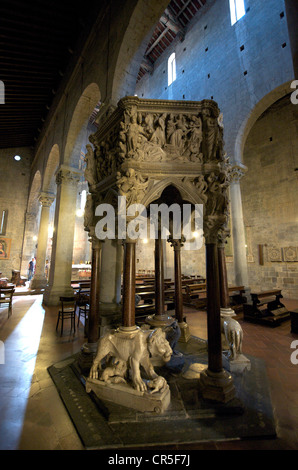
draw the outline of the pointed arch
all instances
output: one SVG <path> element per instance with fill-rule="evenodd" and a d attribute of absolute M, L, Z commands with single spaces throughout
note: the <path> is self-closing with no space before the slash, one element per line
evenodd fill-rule
<path fill-rule="evenodd" d="M 258 119 L 263 113 L 267 109 L 273 104 L 277 101 L 293 91 L 291 88 L 292 81 L 283 84 L 279 86 L 267 94 L 261 99 L 257 103 L 249 112 L 243 121 L 241 126 L 238 131 L 235 143 L 235 162 L 239 162 L 242 163 L 244 147 L 248 136 L 253 126 Z"/>

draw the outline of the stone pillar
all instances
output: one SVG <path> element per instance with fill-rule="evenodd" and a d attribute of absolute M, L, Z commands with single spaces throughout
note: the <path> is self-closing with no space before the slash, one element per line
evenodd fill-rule
<path fill-rule="evenodd" d="M 181 342 L 186 342 L 189 340 L 190 336 L 189 328 L 187 324 L 184 320 L 183 313 L 183 299 L 182 286 L 181 263 L 181 248 L 183 244 L 184 239 L 178 240 L 173 239 L 169 237 L 169 241 L 174 249 L 174 267 L 175 289 L 175 317 L 178 323 L 181 333 L 179 340 Z"/>
<path fill-rule="evenodd" d="M 246 254 L 246 247 L 245 230 L 243 216 L 241 192 L 240 184 L 240 180 L 248 169 L 242 165 L 236 165 L 231 168 L 230 175 L 231 180 L 230 191 L 231 214 L 232 222 L 233 243 L 234 257 L 235 283 L 240 286 L 243 285 L 247 290 L 249 286 L 248 281 L 248 274 Z"/>
<path fill-rule="evenodd" d="M 100 296 L 99 300 L 100 300 L 99 312 L 100 316 L 100 327 L 101 335 L 107 327 L 111 327 L 121 321 L 121 281 L 122 259 L 122 247 L 118 240 L 105 239 L 105 240 L 102 246 L 102 264 L 101 271 Z"/>
<path fill-rule="evenodd" d="M 158 236 L 155 240 L 155 301 L 155 314 L 147 317 L 146 322 L 155 327 L 161 327 L 169 325 L 173 323 L 174 319 L 168 315 L 165 309 L 164 288 L 164 262 L 163 245 L 163 241 L 161 237 L 161 230 L 159 226 Z"/>
<path fill-rule="evenodd" d="M 235 312 L 230 306 L 230 300 L 228 286 L 228 281 L 226 264 L 225 251 L 225 241 L 228 235 L 228 232 L 224 230 L 220 232 L 218 239 L 218 260 L 219 272 L 220 294 L 220 309 L 222 315 L 226 315 L 235 316 Z"/>
<path fill-rule="evenodd" d="M 127 237 L 124 243 L 124 261 L 123 284 L 123 298 L 122 321 L 122 325 L 121 329 L 129 331 L 130 330 L 136 330 L 135 319 L 135 286 L 136 278 L 135 274 L 136 270 L 136 259 L 135 255 L 136 249 L 136 240 L 133 240 Z"/>
<path fill-rule="evenodd" d="M 61 296 L 69 296 L 73 295 L 73 290 L 71 284 L 73 250 L 75 218 L 77 191 L 77 187 L 80 177 L 80 173 L 77 169 L 61 165 L 56 174 L 57 191 L 56 202 L 51 263 L 49 283 L 44 294 L 44 305 L 59 305 Z"/>
<path fill-rule="evenodd" d="M 101 275 L 101 261 L 102 243 L 94 234 L 90 234 L 89 240 L 92 244 L 92 253 L 91 276 L 89 310 L 87 324 L 87 330 L 88 342 L 84 344 L 79 355 L 78 362 L 82 372 L 89 372 L 91 366 L 93 362 L 97 349 L 97 344 L 99 337 L 99 299 Z"/>
<path fill-rule="evenodd" d="M 88 342 L 90 345 L 97 344 L 99 336 L 99 307 L 100 291 L 101 269 L 101 264 L 102 242 L 98 240 L 94 235 L 91 239 L 92 245 L 92 256 L 91 275 L 90 298 L 89 310 L 88 319 Z"/>
<path fill-rule="evenodd" d="M 47 279 L 45 275 L 45 266 L 48 237 L 49 216 L 50 208 L 55 198 L 54 194 L 46 193 L 41 193 L 39 200 L 42 206 L 41 211 L 39 231 L 37 248 L 36 261 L 36 265 L 35 274 L 33 279 L 31 283 L 31 289 L 41 289 L 46 287 L 47 283 Z"/>
<path fill-rule="evenodd" d="M 218 230 L 216 230 L 217 218 L 213 220 L 211 218 L 207 221 L 206 226 L 211 220 L 211 224 L 208 228 L 204 227 L 206 246 L 206 271 L 207 293 L 207 319 L 208 341 L 208 367 L 200 376 L 200 384 L 202 392 L 204 398 L 225 403 L 231 400 L 235 395 L 235 388 L 233 382 L 232 376 L 223 369 L 222 362 L 221 324 L 220 311 L 220 293 L 219 272 L 218 259 L 217 236 Z"/>

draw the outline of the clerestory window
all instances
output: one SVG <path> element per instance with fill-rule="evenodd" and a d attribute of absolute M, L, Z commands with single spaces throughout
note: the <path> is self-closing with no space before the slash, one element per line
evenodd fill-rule
<path fill-rule="evenodd" d="M 175 53 L 172 53 L 169 58 L 168 61 L 168 86 L 170 86 L 176 79 L 176 64 Z"/>
<path fill-rule="evenodd" d="M 231 23 L 233 25 L 244 16 L 246 12 L 245 9 L 245 5 L 244 0 L 229 0 L 230 2 Z"/>

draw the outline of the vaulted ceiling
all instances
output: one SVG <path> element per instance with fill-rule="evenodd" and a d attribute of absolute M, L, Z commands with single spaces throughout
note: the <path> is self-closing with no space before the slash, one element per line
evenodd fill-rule
<path fill-rule="evenodd" d="M 91 27 L 101 3 L 101 0 L 84 0 L 84 2 L 75 2 L 68 0 L 0 0 L 0 78 L 5 84 L 5 105 L 0 105 L 0 148 L 28 146 L 34 146 L 53 99 L 73 54 L 82 31 Z M 187 25 L 201 7 L 205 4 L 207 0 L 172 0 L 156 26 L 155 30 L 149 43 L 137 78 L 139 79 L 146 73 L 151 71 L 154 63 L 177 36 L 183 39 Z"/>

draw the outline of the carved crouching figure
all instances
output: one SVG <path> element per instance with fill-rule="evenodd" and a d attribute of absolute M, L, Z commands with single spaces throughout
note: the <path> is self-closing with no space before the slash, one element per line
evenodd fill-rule
<path fill-rule="evenodd" d="M 236 355 L 242 354 L 242 349 L 243 331 L 240 324 L 235 320 L 231 318 L 222 318 L 221 320 L 222 332 L 225 336 L 227 342 L 229 346 L 230 350 L 229 354 L 231 359 L 233 360 L 238 356 Z"/>
<path fill-rule="evenodd" d="M 101 369 L 101 361 L 108 355 L 115 358 L 115 363 L 124 364 L 130 370 L 133 388 L 142 392 L 148 391 L 146 383 L 142 378 L 140 368 L 142 366 L 149 379 L 154 385 L 154 391 L 163 391 L 167 386 L 166 380 L 162 377 L 157 375 L 150 360 L 150 356 L 154 357 L 158 356 L 162 358 L 164 362 L 168 362 L 171 358 L 172 350 L 161 328 L 156 329 L 144 331 L 140 329 L 130 337 L 125 336 L 122 331 L 116 330 L 107 334 L 99 339 L 97 353 L 90 371 L 90 378 L 95 379 L 100 379 L 109 382 L 110 370 L 106 373 L 107 377 L 98 373 Z M 122 369 L 121 373 L 123 378 L 127 370 Z"/>

